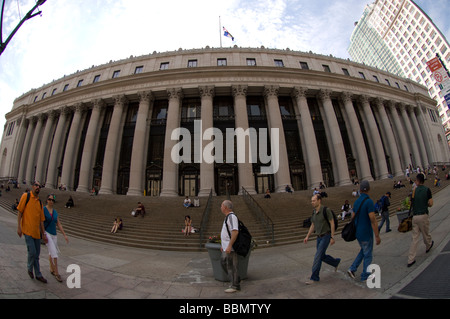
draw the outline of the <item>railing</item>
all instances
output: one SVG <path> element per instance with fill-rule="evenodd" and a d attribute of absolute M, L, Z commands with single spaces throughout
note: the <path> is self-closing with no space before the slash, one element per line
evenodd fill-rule
<path fill-rule="evenodd" d="M 248 192 L 243 186 L 242 188 L 242 194 L 247 205 L 251 208 L 252 212 L 254 212 L 256 216 L 260 221 L 266 229 L 266 235 L 272 237 L 271 242 L 272 246 L 275 242 L 274 233 L 274 224 L 270 217 L 265 213 L 263 209 L 256 201 Z"/>
<path fill-rule="evenodd" d="M 211 189 L 205 208 L 203 214 L 200 227 L 200 239 L 199 237 L 200 243 L 199 241 L 200 248 L 203 248 L 204 236 L 205 232 L 208 222 L 209 217 L 211 210 L 211 205 L 213 194 Z"/>

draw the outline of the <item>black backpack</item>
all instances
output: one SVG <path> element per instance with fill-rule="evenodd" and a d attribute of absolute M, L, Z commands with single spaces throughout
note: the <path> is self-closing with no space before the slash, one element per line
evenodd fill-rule
<path fill-rule="evenodd" d="M 252 237 L 249 231 L 242 221 L 241 222 L 238 218 L 238 227 L 239 231 L 238 236 L 236 240 L 233 245 L 233 248 L 236 253 L 241 256 L 246 257 L 251 249 L 251 245 Z M 227 221 L 229 215 L 228 214 L 225 220 L 225 225 L 227 229 L 227 231 L 231 239 L 231 234 L 228 228 Z"/>
<path fill-rule="evenodd" d="M 335 227 L 335 231 L 337 230 L 338 226 L 338 219 L 336 215 L 333 210 L 330 209 L 331 212 L 333 217 Z M 331 230 L 331 226 L 329 221 L 327 217 L 327 212 L 326 214 L 327 207 L 325 206 L 323 210 L 323 214 L 326 221 L 330 227 Z"/>

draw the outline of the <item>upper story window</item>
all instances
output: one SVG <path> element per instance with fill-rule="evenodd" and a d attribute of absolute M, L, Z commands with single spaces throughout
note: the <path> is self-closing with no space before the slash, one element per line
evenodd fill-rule
<path fill-rule="evenodd" d="M 78 81 L 77 87 L 81 87 L 83 82 L 83 79 L 82 79 Z"/>
<path fill-rule="evenodd" d="M 246 60 L 247 66 L 256 66 L 256 59 L 252 58 L 247 58 Z"/>
<path fill-rule="evenodd" d="M 308 70 L 309 70 L 309 67 L 307 62 L 300 62 L 301 69 Z"/>
<path fill-rule="evenodd" d="M 93 83 L 95 83 L 99 82 L 100 78 L 100 75 L 96 75 L 94 78 Z"/>
<path fill-rule="evenodd" d="M 323 67 L 324 72 L 332 73 L 331 72 L 330 67 L 327 65 L 322 65 Z"/>
<path fill-rule="evenodd" d="M 218 58 L 217 61 L 217 66 L 227 66 L 227 59 L 225 58 Z"/>
<path fill-rule="evenodd" d="M 46 96 L 47 92 L 44 92 L 41 99 L 44 99 Z"/>
<path fill-rule="evenodd" d="M 135 69 L 134 75 L 135 74 L 139 74 L 143 72 L 143 66 L 137 66 Z"/>
<path fill-rule="evenodd" d="M 344 68 L 342 68 L 343 74 L 347 76 L 349 76 L 350 75 L 348 69 Z"/>
<path fill-rule="evenodd" d="M 69 84 L 66 84 L 63 89 L 63 92 L 67 91 L 69 86 Z"/>
<path fill-rule="evenodd" d="M 188 60 L 188 67 L 197 67 L 197 60 Z"/>
<path fill-rule="evenodd" d="M 283 61 L 279 59 L 275 59 L 274 62 L 276 67 L 284 67 L 284 65 Z"/>
<path fill-rule="evenodd" d="M 366 78 L 363 72 L 358 72 L 360 76 L 362 79 L 366 79 Z"/>
<path fill-rule="evenodd" d="M 112 78 L 116 78 L 119 77 L 120 71 L 121 70 L 117 70 L 115 71 L 114 72 Z"/>
<path fill-rule="evenodd" d="M 164 62 L 160 64 L 160 70 L 165 70 L 169 69 L 169 62 Z"/>
<path fill-rule="evenodd" d="M 54 88 L 51 95 L 53 96 L 56 92 L 57 90 L 58 89 Z"/>

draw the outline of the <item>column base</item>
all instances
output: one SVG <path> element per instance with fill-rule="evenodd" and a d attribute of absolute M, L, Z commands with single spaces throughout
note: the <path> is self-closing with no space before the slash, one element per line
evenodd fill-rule
<path fill-rule="evenodd" d="M 211 189 L 201 189 L 198 194 L 197 196 L 200 197 L 208 197 L 210 193 Z M 213 196 L 217 196 L 217 195 L 213 188 L 212 190 L 212 194 Z"/>
<path fill-rule="evenodd" d="M 179 196 L 177 192 L 174 190 L 167 190 L 167 189 L 165 190 L 163 189 L 160 194 L 160 197 L 177 197 Z"/>
<path fill-rule="evenodd" d="M 110 189 L 107 189 L 101 188 L 98 193 L 100 195 L 112 195 L 113 193 L 114 192 Z"/>
<path fill-rule="evenodd" d="M 144 194 L 144 192 L 140 190 L 136 189 L 129 189 L 126 195 L 129 196 L 143 196 Z"/>
<path fill-rule="evenodd" d="M 89 193 L 89 190 L 87 186 L 78 186 L 78 189 L 77 187 L 76 192 L 85 193 Z"/>

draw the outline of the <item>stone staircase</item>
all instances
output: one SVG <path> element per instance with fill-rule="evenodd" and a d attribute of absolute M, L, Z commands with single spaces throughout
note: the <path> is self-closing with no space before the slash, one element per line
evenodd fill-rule
<path fill-rule="evenodd" d="M 204 244 L 210 236 L 220 235 L 224 216 L 220 210 L 221 202 L 227 198 L 222 196 L 212 197 L 212 207 L 208 223 L 204 231 L 204 241 L 200 242 L 199 232 L 186 237 L 182 233 L 185 215 L 191 215 L 194 228 L 199 228 L 205 208 L 207 198 L 200 198 L 200 207 L 187 209 L 182 206 L 183 197 L 169 198 L 157 197 L 106 195 L 91 196 L 86 194 L 53 190 L 43 188 L 40 196 L 44 204 L 46 196 L 50 193 L 56 194 L 55 208 L 59 214 L 61 223 L 69 237 L 76 237 L 106 243 L 140 248 L 182 251 L 198 251 L 204 249 Z M 263 194 L 253 195 L 253 197 L 272 220 L 274 224 L 275 240 L 272 244 L 272 237 L 244 201 L 243 196 L 231 196 L 235 213 L 249 229 L 259 248 L 275 245 L 282 245 L 302 242 L 308 230 L 302 227 L 303 221 L 312 214 L 311 199 L 312 191 L 297 191 L 292 194 L 283 193 L 273 194 L 271 199 L 265 199 Z M 369 194 L 372 199 L 379 199 L 387 190 L 392 193 L 390 211 L 392 224 L 396 225 L 396 209 L 409 193 L 410 185 L 398 190 L 393 190 L 393 180 L 371 182 L 371 190 Z M 322 204 L 329 207 L 337 214 L 347 198 L 353 206 L 355 199 L 350 196 L 355 185 L 325 189 L 329 196 L 323 199 Z M 3 191 L 0 200 L 0 206 L 13 214 L 11 207 L 15 199 L 20 197 L 24 190 L 22 185 L 22 190 L 14 189 L 9 192 Z M 147 213 L 144 218 L 131 216 L 131 212 L 137 205 L 138 200 L 144 203 Z M 110 232 L 115 217 L 123 218 L 124 229 L 114 234 Z M 432 180 L 427 180 L 426 184 L 434 193 L 449 185 L 450 181 L 441 180 L 441 188 L 432 186 Z M 70 195 L 74 198 L 75 207 L 68 209 L 63 206 Z M 338 234 L 347 221 L 339 221 Z M 396 227 L 390 226 L 395 232 Z"/>

